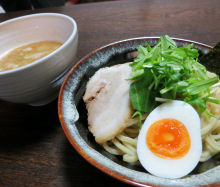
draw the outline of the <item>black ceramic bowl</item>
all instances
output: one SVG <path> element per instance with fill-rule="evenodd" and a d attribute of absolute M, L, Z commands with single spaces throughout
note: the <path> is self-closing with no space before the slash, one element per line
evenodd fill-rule
<path fill-rule="evenodd" d="M 86 85 L 89 79 L 99 68 L 116 64 L 132 61 L 132 55 L 138 45 L 145 45 L 146 41 L 153 47 L 156 43 L 159 37 L 142 37 L 115 42 L 100 48 L 92 52 L 78 62 L 72 69 L 67 76 L 61 88 L 59 96 L 58 107 L 59 116 L 62 127 L 68 139 L 73 146 L 86 160 L 99 169 L 111 176 L 125 182 L 135 185 L 144 186 L 144 185 L 171 186 L 188 186 L 207 185 L 212 184 L 212 186 L 220 186 L 220 166 L 216 166 L 206 171 L 199 173 L 199 166 L 189 175 L 183 178 L 173 180 L 156 177 L 148 173 L 140 166 L 128 164 L 122 161 L 121 157 L 114 156 L 106 152 L 101 146 L 96 143 L 92 134 L 88 131 L 87 112 L 84 102 L 82 101 L 82 97 L 85 91 Z M 198 49 L 201 54 L 207 53 L 212 47 L 207 45 L 192 41 L 173 38 L 179 46 L 187 45 L 193 43 L 195 48 Z"/>

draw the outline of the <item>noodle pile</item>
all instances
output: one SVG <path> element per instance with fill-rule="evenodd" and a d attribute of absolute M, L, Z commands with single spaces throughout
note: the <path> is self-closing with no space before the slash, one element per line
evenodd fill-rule
<path fill-rule="evenodd" d="M 215 117 L 210 117 L 204 114 L 201 115 L 201 127 L 202 125 L 201 131 L 203 143 L 203 151 L 201 156 L 200 161 L 203 162 L 207 160 L 219 152 L 220 152 L 220 104 L 208 103 L 207 104 L 207 111 L 215 115 Z M 220 98 L 220 82 L 215 85 L 211 92 L 213 97 Z"/>
<path fill-rule="evenodd" d="M 214 155 L 220 152 L 220 104 L 216 104 L 207 102 L 207 111 L 212 114 L 214 114 L 214 117 L 208 116 L 208 115 L 204 113 L 200 116 L 201 120 L 201 130 L 203 145 L 203 151 L 200 160 L 202 162 L 206 161 Z M 124 161 L 131 163 L 136 163 L 138 160 L 136 148 L 138 133 L 139 135 L 139 129 L 138 120 L 133 120 L 129 127 L 125 129 L 122 133 L 115 137 L 114 139 L 103 144 L 104 149 L 110 153 L 116 155 L 120 155 L 122 156 Z M 211 96 L 218 98 L 220 98 L 220 82 L 211 87 Z"/>
<path fill-rule="evenodd" d="M 125 129 L 122 133 L 115 137 L 114 139 L 103 144 L 104 149 L 110 153 L 116 155 L 122 155 L 124 161 L 127 162 L 133 163 L 137 161 L 138 161 L 137 150 L 136 152 L 137 139 L 139 132 L 139 130 L 138 123 L 134 123 L 136 124 L 133 124 L 129 127 Z"/>

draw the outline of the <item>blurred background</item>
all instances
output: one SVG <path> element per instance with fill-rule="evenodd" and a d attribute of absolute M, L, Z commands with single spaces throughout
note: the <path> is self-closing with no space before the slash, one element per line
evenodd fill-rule
<path fill-rule="evenodd" d="M 34 9 L 45 8 L 61 6 L 67 6 L 73 4 L 87 3 L 94 2 L 109 1 L 111 0 L 0 0 L 0 13 L 15 11 L 20 10 L 27 10 Z"/>

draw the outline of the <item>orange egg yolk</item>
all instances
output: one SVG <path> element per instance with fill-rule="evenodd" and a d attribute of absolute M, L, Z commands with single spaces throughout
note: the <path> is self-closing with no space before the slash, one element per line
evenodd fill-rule
<path fill-rule="evenodd" d="M 183 157 L 186 155 L 190 148 L 190 137 L 188 132 L 184 124 L 177 120 L 168 118 L 169 119 L 162 119 L 155 122 L 150 126 L 147 132 L 146 141 L 148 147 L 152 153 L 162 158 L 171 159 L 178 159 Z"/>

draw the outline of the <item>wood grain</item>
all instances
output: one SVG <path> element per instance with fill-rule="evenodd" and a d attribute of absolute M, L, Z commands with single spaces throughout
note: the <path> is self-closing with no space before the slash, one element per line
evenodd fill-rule
<path fill-rule="evenodd" d="M 89 164 L 79 156 L 69 143 L 61 129 L 57 113 L 57 100 L 48 105 L 43 107 L 33 107 L 0 101 L 0 186 L 112 186 L 114 185 L 127 186 L 127 184 L 122 183 L 104 174 Z M 0 15 L 0 22 L 15 17 L 32 13 L 43 12 L 55 12 L 67 14 L 75 19 L 78 24 L 79 36 L 79 40 L 78 59 L 95 49 L 112 42 L 123 39 L 144 36 L 158 36 L 166 34 L 173 37 L 183 38 L 197 41 L 214 46 L 220 39 L 220 5 L 219 0 L 186 0 L 182 1 L 178 0 L 128 0 L 126 1 L 119 1 L 73 5 L 66 7 L 60 7 L 30 11 L 15 12 Z"/>

